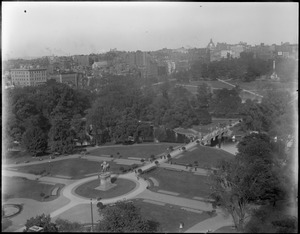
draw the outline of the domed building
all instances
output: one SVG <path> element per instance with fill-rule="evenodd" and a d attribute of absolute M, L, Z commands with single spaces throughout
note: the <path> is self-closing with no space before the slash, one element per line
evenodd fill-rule
<path fill-rule="evenodd" d="M 214 50 L 216 47 L 211 38 L 210 41 L 207 46 L 207 49 Z"/>

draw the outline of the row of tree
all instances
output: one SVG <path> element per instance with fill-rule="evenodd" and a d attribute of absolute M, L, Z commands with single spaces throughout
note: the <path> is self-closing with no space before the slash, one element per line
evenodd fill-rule
<path fill-rule="evenodd" d="M 82 119 L 85 115 L 85 110 L 91 105 L 92 95 L 84 91 L 71 89 L 66 85 L 53 82 L 47 82 L 47 84 L 39 87 L 31 87 L 17 88 L 7 91 L 5 110 L 6 112 L 6 123 L 4 127 L 8 148 L 13 141 L 21 142 L 28 151 L 34 155 L 43 154 L 49 146 L 51 152 L 67 153 L 72 152 L 75 145 L 75 138 L 81 139 L 85 134 L 85 126 L 81 125 Z"/>
<path fill-rule="evenodd" d="M 6 139 L 8 143 L 15 141 L 22 142 L 26 149 L 34 155 L 42 154 L 49 148 L 51 152 L 66 153 L 72 152 L 76 142 L 92 141 L 96 144 L 101 144 L 112 141 L 118 143 L 126 141 L 130 138 L 136 141 L 142 140 L 151 141 L 155 138 L 159 139 L 153 134 L 153 129 L 162 126 L 167 129 L 173 129 L 177 127 L 189 128 L 195 125 L 211 123 L 212 116 L 232 118 L 241 116 L 244 118 L 243 125 L 244 130 L 272 131 L 277 134 L 288 131 L 290 128 L 281 129 L 281 122 L 291 122 L 291 110 L 285 103 L 291 98 L 287 92 L 271 90 L 261 104 L 249 100 L 242 105 L 239 95 L 240 90 L 236 88 L 230 90 L 222 89 L 211 91 L 209 87 L 205 84 L 200 85 L 195 96 L 185 88 L 166 82 L 155 90 L 152 85 L 141 88 L 139 80 L 135 77 L 124 76 L 120 77 L 113 76 L 104 82 L 97 92 L 86 90 L 74 90 L 66 85 L 50 81 L 44 86 L 19 88 L 7 91 L 7 104 L 5 109 L 7 114 L 7 123 L 5 127 Z M 164 141 L 175 137 L 162 137 L 169 134 L 161 131 L 159 140 Z"/>
<path fill-rule="evenodd" d="M 232 58 L 228 57 L 219 61 L 214 61 L 206 63 L 200 60 L 191 65 L 191 69 L 182 76 L 178 74 L 174 77 L 181 81 L 187 81 L 190 79 L 197 80 L 200 78 L 210 79 L 213 80 L 221 77 L 231 79 L 241 80 L 247 82 L 253 81 L 261 76 L 267 75 L 271 75 L 273 71 L 273 59 L 265 60 L 260 58 L 256 58 L 252 52 L 243 52 L 240 54 L 240 58 Z M 275 58 L 276 66 L 276 72 L 282 80 L 286 82 L 294 80 L 297 74 L 297 61 L 293 59 L 287 58 Z"/>

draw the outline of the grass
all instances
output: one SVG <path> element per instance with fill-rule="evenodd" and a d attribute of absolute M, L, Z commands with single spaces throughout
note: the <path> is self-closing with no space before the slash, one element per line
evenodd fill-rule
<path fill-rule="evenodd" d="M 180 144 L 172 143 L 164 143 L 162 144 L 149 144 L 137 145 L 139 144 L 131 145 L 117 145 L 113 147 L 106 147 L 100 148 L 93 150 L 90 151 L 90 155 L 94 155 L 98 156 L 105 155 L 112 155 L 115 157 L 113 158 L 118 158 L 118 153 L 125 159 L 129 157 L 144 158 L 149 158 L 153 153 L 153 155 L 157 155 L 162 153 L 166 153 L 169 146 L 176 146 Z"/>
<path fill-rule="evenodd" d="M 189 172 L 185 172 L 173 171 L 162 168 L 158 168 L 144 175 L 143 177 L 152 177 L 159 181 L 159 187 L 150 187 L 149 189 L 153 191 L 161 190 L 165 190 L 173 192 L 179 193 L 181 197 L 191 198 L 196 196 L 206 198 L 209 196 L 210 192 L 209 184 L 207 182 L 207 177 L 205 176 L 195 175 Z"/>
<path fill-rule="evenodd" d="M 234 155 L 231 154 L 222 150 L 216 149 L 217 148 L 212 148 L 208 146 L 204 146 L 198 145 L 196 149 L 192 151 L 187 151 L 183 153 L 183 156 L 177 159 L 172 159 L 173 163 L 184 164 L 184 165 L 192 163 L 193 165 L 196 160 L 198 163 L 198 167 L 200 168 L 215 167 L 218 163 L 220 161 L 224 159 L 224 160 L 228 160 L 234 158 Z"/>
<path fill-rule="evenodd" d="M 94 189 L 100 185 L 100 183 L 98 179 L 97 179 L 84 184 L 75 189 L 75 193 L 76 193 L 81 196 L 89 198 L 93 198 L 96 199 L 100 197 L 104 199 L 109 198 L 116 197 L 127 193 L 134 189 L 136 185 L 135 183 L 129 180 L 121 179 L 116 179 L 115 182 L 112 178 L 112 183 L 118 185 L 106 191 L 95 190 L 97 189 Z"/>
<path fill-rule="evenodd" d="M 225 88 L 229 89 L 233 88 L 233 87 L 222 82 L 215 80 L 217 81 L 194 81 L 190 82 L 191 85 L 195 85 L 197 86 L 201 84 L 205 83 L 213 88 Z"/>
<path fill-rule="evenodd" d="M 141 208 L 141 212 L 143 217 L 147 219 L 154 220 L 160 223 L 160 228 L 159 232 L 164 233 L 168 232 L 169 233 L 177 233 L 179 230 L 179 225 L 182 221 L 184 223 L 183 232 L 198 223 L 211 217 L 205 213 L 200 214 L 183 210 L 176 206 L 172 206 L 167 204 L 163 206 L 147 203 L 141 200 L 137 199 L 133 202 L 136 206 Z"/>
<path fill-rule="evenodd" d="M 18 167 L 18 171 L 33 174 L 38 174 L 43 171 L 45 171 L 51 175 L 58 176 L 60 175 L 69 177 L 72 179 L 80 179 L 84 177 L 88 174 L 96 173 L 100 172 L 102 160 L 98 160 L 100 162 L 90 161 L 86 159 L 77 158 L 73 159 L 68 159 L 57 161 L 52 161 L 49 163 L 38 164 Z M 126 169 L 130 167 L 126 165 L 117 164 L 114 162 L 109 162 L 110 168 L 111 173 L 120 173 L 119 168 L 123 167 Z"/>
<path fill-rule="evenodd" d="M 8 177 L 4 176 L 2 180 L 5 181 L 5 185 L 3 189 L 4 191 L 3 190 L 4 197 L 15 198 L 27 198 L 39 201 L 51 201 L 57 198 L 57 196 L 51 196 L 51 192 L 54 187 L 58 186 L 62 188 L 64 186 L 61 184 L 52 185 L 41 183 L 37 181 L 29 180 L 25 178 L 17 177 Z M 45 197 L 49 196 L 46 198 L 41 197 L 41 193 L 45 193 Z"/>
<path fill-rule="evenodd" d="M 222 227 L 214 231 L 214 233 L 238 233 L 237 230 L 232 228 L 232 226 L 226 226 Z"/>

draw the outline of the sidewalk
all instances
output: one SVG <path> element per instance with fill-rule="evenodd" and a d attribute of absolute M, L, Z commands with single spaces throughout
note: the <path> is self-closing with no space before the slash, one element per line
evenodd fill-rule
<path fill-rule="evenodd" d="M 169 204 L 183 207 L 193 209 L 197 209 L 203 211 L 210 211 L 213 209 L 211 203 L 204 202 L 197 200 L 193 200 L 191 199 L 174 196 L 161 193 L 153 192 L 149 190 L 146 190 L 141 193 L 134 198 L 138 198 L 156 201 Z"/>
<path fill-rule="evenodd" d="M 165 168 L 172 168 L 176 170 L 181 171 L 189 172 L 195 174 L 195 173 L 198 174 L 204 175 L 206 176 L 208 172 L 207 170 L 200 168 L 197 167 L 197 168 L 196 172 L 193 166 L 191 172 L 191 167 L 186 168 L 186 166 L 173 164 L 166 163 L 162 163 L 161 162 L 160 167 Z"/>
<path fill-rule="evenodd" d="M 51 182 L 63 184 L 67 185 L 71 184 L 75 182 L 75 180 L 65 179 L 60 178 L 52 177 L 45 176 L 43 177 L 39 175 L 35 175 L 21 172 L 6 170 L 2 170 L 2 178 L 3 176 L 14 177 L 21 177 L 26 178 L 30 180 L 35 180 L 47 182 Z"/>
<path fill-rule="evenodd" d="M 193 226 L 184 232 L 187 233 L 205 233 L 209 230 L 213 232 L 214 231 L 224 226 L 231 226 L 233 225 L 233 221 L 231 216 L 226 217 L 219 211 L 217 211 L 217 216 L 205 220 Z"/>

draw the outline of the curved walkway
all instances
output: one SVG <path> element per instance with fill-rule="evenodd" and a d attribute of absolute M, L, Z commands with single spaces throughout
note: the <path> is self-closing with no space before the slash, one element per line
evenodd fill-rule
<path fill-rule="evenodd" d="M 155 193 L 147 190 L 148 182 L 142 179 L 137 180 L 136 173 L 133 172 L 117 176 L 120 178 L 128 179 L 134 181 L 137 185 L 133 190 L 128 193 L 114 198 L 100 200 L 104 204 L 108 204 L 117 202 L 125 199 L 140 198 L 145 198 L 158 201 L 164 200 L 168 203 L 176 205 L 181 204 L 184 206 L 193 208 L 198 207 L 200 210 L 207 211 L 212 209 L 210 204 L 204 202 L 187 199 L 159 193 Z M 62 196 L 70 200 L 70 202 L 64 206 L 52 212 L 50 215 L 52 218 L 62 213 L 79 204 L 86 204 L 90 203 L 90 199 L 81 197 L 73 192 L 79 186 L 89 181 L 97 179 L 98 175 L 78 180 L 70 184 L 66 183 L 66 185 L 62 191 Z M 187 230 L 186 232 L 197 232 L 202 231 L 205 229 L 212 229 L 212 223 L 214 223 L 218 220 L 213 220 L 211 221 L 206 221 L 206 223 L 202 222 Z M 181 146 L 170 153 L 172 159 L 182 153 Z M 156 166 L 155 162 L 154 162 L 138 167 L 144 171 Z M 197 141 L 193 141 L 185 145 L 186 150 L 190 150 L 198 145 Z M 161 158 L 154 160 L 160 163 L 165 163 L 168 159 Z M 40 161 L 36 162 L 31 163 L 33 164 L 42 163 L 47 163 L 47 161 Z M 25 227 L 22 227 L 15 232 L 22 232 Z M 211 134 L 207 134 L 203 139 L 204 142 Z M 70 158 L 78 157 L 80 155 L 72 155 Z M 65 157 L 57 159 L 60 160 L 66 159 Z M 19 164 L 20 165 L 12 165 L 15 166 L 23 166 Z M 9 173 L 17 173 L 13 171 Z M 98 201 L 94 200 L 93 202 L 95 203 Z M 201 228 L 197 227 L 201 224 Z M 218 215 L 219 219 L 221 219 Z M 209 226 L 209 228 L 205 227 Z"/>

